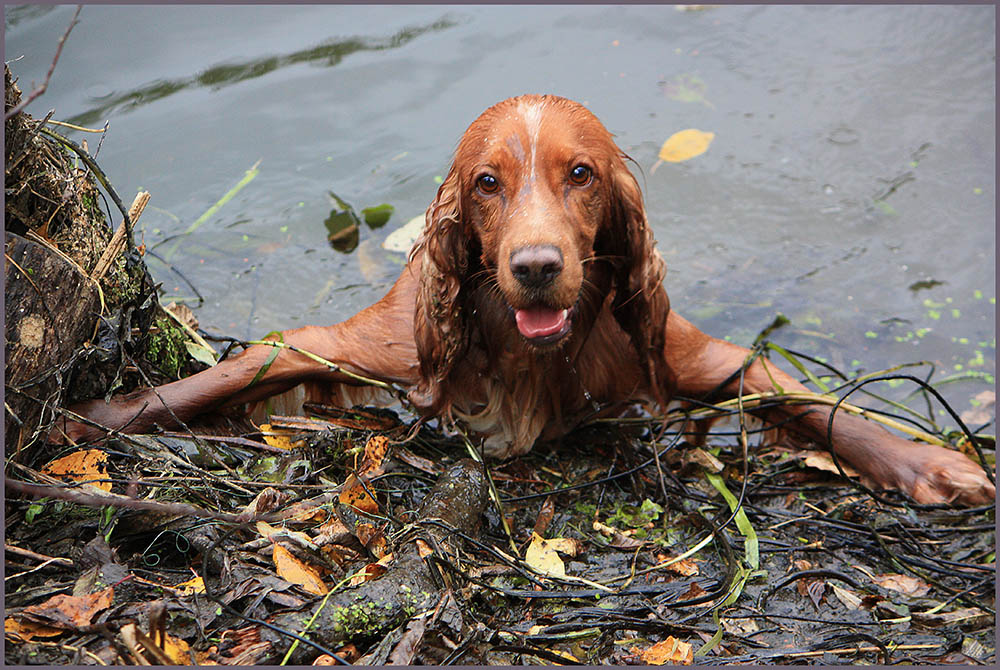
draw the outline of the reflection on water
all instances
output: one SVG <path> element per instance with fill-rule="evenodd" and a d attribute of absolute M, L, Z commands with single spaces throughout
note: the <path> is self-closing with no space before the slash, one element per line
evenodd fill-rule
<path fill-rule="evenodd" d="M 243 81 L 264 76 L 285 67 L 304 63 L 325 67 L 333 67 L 352 54 L 365 51 L 381 51 L 397 48 L 429 32 L 445 30 L 455 25 L 453 21 L 442 19 L 425 26 L 403 29 L 388 37 L 357 37 L 329 42 L 280 56 L 260 57 L 244 63 L 215 65 L 194 76 L 175 80 L 157 80 L 137 89 L 109 96 L 99 106 L 71 118 L 72 123 L 84 126 L 102 121 L 116 113 L 152 103 L 189 88 L 206 87 L 215 90 Z"/>

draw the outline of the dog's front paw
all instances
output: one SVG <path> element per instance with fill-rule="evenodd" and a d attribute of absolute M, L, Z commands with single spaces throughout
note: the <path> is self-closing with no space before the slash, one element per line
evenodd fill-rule
<path fill-rule="evenodd" d="M 914 445 L 910 443 L 907 449 L 892 466 L 898 478 L 896 484 L 915 501 L 926 504 L 941 503 L 952 503 L 967 506 L 975 506 L 989 504 L 995 500 L 995 485 L 990 481 L 982 467 L 960 452 L 934 445 Z"/>

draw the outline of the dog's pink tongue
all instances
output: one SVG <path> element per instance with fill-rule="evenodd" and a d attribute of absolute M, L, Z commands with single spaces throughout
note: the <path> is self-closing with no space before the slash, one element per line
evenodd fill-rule
<path fill-rule="evenodd" d="M 520 333 L 527 338 L 534 338 L 543 337 L 557 333 L 565 327 L 567 316 L 567 310 L 557 310 L 545 307 L 531 307 L 531 308 L 515 310 L 515 319 Z"/>

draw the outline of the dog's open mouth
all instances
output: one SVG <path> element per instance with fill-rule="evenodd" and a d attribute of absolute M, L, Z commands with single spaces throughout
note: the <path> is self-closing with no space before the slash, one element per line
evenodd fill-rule
<path fill-rule="evenodd" d="M 549 345 L 557 342 L 566 336 L 571 328 L 571 309 L 556 309 L 542 305 L 537 305 L 531 307 L 515 310 L 514 314 L 517 327 L 522 336 L 535 345 Z"/>

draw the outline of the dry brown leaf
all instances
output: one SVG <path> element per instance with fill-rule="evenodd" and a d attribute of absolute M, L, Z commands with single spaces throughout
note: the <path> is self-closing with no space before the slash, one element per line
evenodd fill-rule
<path fill-rule="evenodd" d="M 912 612 L 913 619 L 929 626 L 953 625 L 959 622 L 986 616 L 989 614 L 982 609 L 975 607 L 969 607 L 943 613 L 932 613 Z"/>
<path fill-rule="evenodd" d="M 285 511 L 285 518 L 286 522 L 315 522 L 322 523 L 326 521 L 328 515 L 326 510 L 311 503 L 300 503 L 291 504 Z"/>
<path fill-rule="evenodd" d="M 273 558 L 276 568 L 277 574 L 288 582 L 299 585 L 308 592 L 318 595 L 325 595 L 328 590 L 321 578 L 319 571 L 314 567 L 304 563 L 297 558 L 289 551 L 279 544 L 274 544 Z"/>
<path fill-rule="evenodd" d="M 356 586 L 366 582 L 371 581 L 380 577 L 387 571 L 388 567 L 394 557 L 390 554 L 380 559 L 375 563 L 370 563 L 353 575 L 349 583 L 350 586 Z"/>
<path fill-rule="evenodd" d="M 25 608 L 21 613 L 50 621 L 55 624 L 73 628 L 89 626 L 94 616 L 111 605 L 114 593 L 112 586 L 94 593 L 78 596 L 59 594 L 51 597 L 43 603 Z"/>
<path fill-rule="evenodd" d="M 860 596 L 848 589 L 839 586 L 835 584 L 831 584 L 834 594 L 849 610 L 860 609 L 862 605 L 862 600 Z"/>
<path fill-rule="evenodd" d="M 682 576 L 695 576 L 699 574 L 699 568 L 694 560 L 690 559 L 682 559 L 667 566 L 668 570 Z"/>
<path fill-rule="evenodd" d="M 825 453 L 811 453 L 803 459 L 804 464 L 809 467 L 840 475 L 839 472 L 831 457 Z M 846 475 L 850 477 L 857 477 L 858 473 L 840 458 L 840 463 Z"/>
<path fill-rule="evenodd" d="M 902 593 L 906 595 L 919 597 L 925 595 L 930 591 L 930 587 L 927 583 L 920 579 L 912 576 L 899 574 L 880 574 L 872 577 L 873 581 L 884 588 Z"/>
<path fill-rule="evenodd" d="M 53 460 L 42 468 L 42 472 L 65 481 L 80 482 L 89 482 L 90 485 L 109 493 L 112 487 L 111 482 L 105 481 L 101 482 L 93 480 L 107 479 L 107 454 L 100 450 L 94 449 L 76 451 L 66 456 Z"/>
<path fill-rule="evenodd" d="M 193 330 L 197 330 L 199 324 L 195 315 L 191 309 L 185 303 L 177 303 L 172 301 L 162 309 L 169 312 L 181 322 L 188 326 Z"/>
<path fill-rule="evenodd" d="M 670 636 L 642 652 L 641 659 L 645 663 L 653 665 L 663 665 L 668 664 L 679 665 L 690 665 L 693 661 L 693 650 L 692 645 Z"/>

